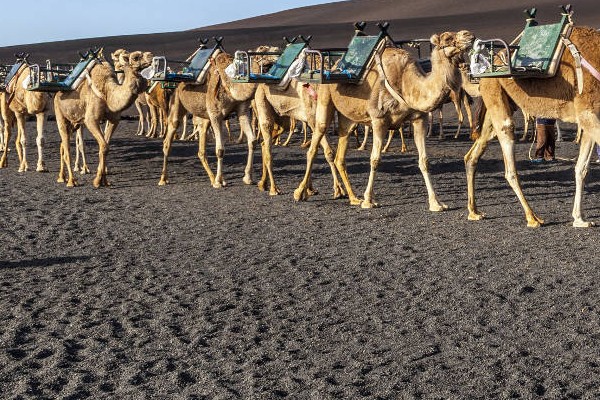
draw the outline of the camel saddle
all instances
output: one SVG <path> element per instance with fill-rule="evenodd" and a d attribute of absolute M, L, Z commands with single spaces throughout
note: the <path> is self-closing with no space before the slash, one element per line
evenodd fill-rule
<path fill-rule="evenodd" d="M 26 88 L 31 91 L 49 92 L 51 93 L 65 91 L 71 91 L 76 90 L 97 62 L 101 50 L 91 50 L 84 54 L 80 54 L 81 58 L 79 62 L 68 72 L 63 68 L 59 69 L 43 68 L 36 64 L 30 66 L 30 79 Z M 61 64 L 61 66 L 65 66 L 69 64 Z"/>
<path fill-rule="evenodd" d="M 573 25 L 571 18 L 572 12 L 570 6 L 564 6 L 562 10 L 560 22 L 552 24 L 540 24 L 535 20 L 536 8 L 525 10 L 527 17 L 525 28 L 522 33 L 510 44 L 500 39 L 478 40 L 474 46 L 474 52 L 471 56 L 471 77 L 476 78 L 498 77 L 525 78 L 544 78 L 553 77 L 557 72 L 559 63 L 565 48 L 561 38 L 568 38 Z"/>
<path fill-rule="evenodd" d="M 5 71 L 5 76 L 2 82 L 0 89 L 8 93 L 12 93 L 18 77 L 19 73 L 23 67 L 27 64 L 26 60 L 22 59 L 18 59 L 16 63 L 11 66 L 3 66 Z"/>
<path fill-rule="evenodd" d="M 283 52 L 268 52 L 236 51 L 234 59 L 237 66 L 235 76 L 231 81 L 239 83 L 257 83 L 278 84 L 285 80 L 285 78 L 293 64 L 309 44 L 311 37 L 300 36 L 302 42 L 296 43 L 298 36 L 289 41 L 284 38 L 288 42 Z M 261 57 L 265 56 L 279 56 L 276 60 L 270 67 L 266 73 L 251 73 L 252 58 Z"/>
<path fill-rule="evenodd" d="M 177 83 L 181 82 L 201 84 L 204 83 L 205 77 L 210 65 L 209 61 L 222 51 L 222 46 L 221 44 L 223 37 L 215 38 L 216 43 L 213 48 L 207 48 L 206 44 L 209 40 L 201 40 L 201 45 L 192 55 L 188 61 L 169 60 L 162 56 L 153 57 L 151 68 L 153 72 L 150 80 L 154 82 L 162 82 L 163 86 L 168 86 L 168 83 Z M 173 64 L 178 64 L 179 68 L 172 68 Z"/>
<path fill-rule="evenodd" d="M 378 35 L 366 35 L 364 32 L 365 22 L 355 23 L 355 34 L 346 49 L 336 49 L 306 50 L 310 65 L 301 73 L 299 80 L 306 82 L 326 84 L 335 83 L 345 83 L 360 84 L 373 64 L 375 54 L 380 53 L 385 46 L 386 40 L 389 36 L 387 32 L 389 23 L 378 24 L 380 31 Z"/>

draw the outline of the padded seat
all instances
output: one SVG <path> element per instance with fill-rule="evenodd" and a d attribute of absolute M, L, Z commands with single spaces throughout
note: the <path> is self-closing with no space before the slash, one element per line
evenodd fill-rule
<path fill-rule="evenodd" d="M 251 73 L 247 75 L 243 75 L 232 80 L 235 82 L 242 82 L 246 83 L 250 82 L 255 83 L 280 83 L 283 79 L 293 63 L 307 46 L 306 41 L 301 43 L 289 43 L 284 50 L 279 56 L 275 62 L 267 72 L 263 74 L 257 74 Z"/>
<path fill-rule="evenodd" d="M 178 82 L 186 82 L 190 83 L 194 82 L 198 83 L 202 83 L 205 75 L 210 65 L 209 60 L 220 52 L 220 42 L 213 48 L 205 48 L 203 47 L 197 50 L 191 61 L 183 67 L 181 71 L 170 72 L 166 65 L 168 61 L 163 57 L 155 57 L 156 62 L 153 60 L 153 65 L 155 69 L 155 73 L 151 78 L 152 81 L 180 83 Z"/>
<path fill-rule="evenodd" d="M 54 92 L 75 90 L 84 77 L 84 71 L 90 71 L 93 67 L 95 65 L 96 59 L 94 55 L 90 54 L 85 59 L 81 60 L 65 78 L 61 81 L 45 81 L 39 79 L 39 65 L 38 68 L 38 79 L 32 79 L 27 89 L 31 91 Z"/>
<path fill-rule="evenodd" d="M 351 41 L 349 45 L 333 69 L 329 70 L 316 70 L 314 69 L 305 71 L 299 76 L 301 81 L 321 83 L 361 83 L 367 72 L 370 70 L 374 55 L 382 49 L 385 44 L 386 31 L 383 29 L 379 35 L 366 35 L 361 32 L 357 32 Z M 332 56 L 328 50 L 321 50 L 322 56 Z M 323 59 L 320 60 L 321 64 L 323 64 Z"/>
<path fill-rule="evenodd" d="M 532 17 L 528 19 L 519 42 L 517 46 L 509 46 L 501 40 L 483 41 L 489 45 L 491 42 L 502 43 L 502 47 L 510 54 L 510 65 L 493 65 L 482 73 L 473 73 L 474 78 L 498 77 L 529 78 L 543 78 L 555 76 L 564 48 L 560 36 L 568 37 L 571 26 L 569 14 L 563 14 L 560 23 L 539 25 Z"/>

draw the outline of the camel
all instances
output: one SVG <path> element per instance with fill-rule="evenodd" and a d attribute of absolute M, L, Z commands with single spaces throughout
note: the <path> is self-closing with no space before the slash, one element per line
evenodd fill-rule
<path fill-rule="evenodd" d="M 233 62 L 233 57 L 225 52 L 219 52 L 210 59 L 211 65 L 202 84 L 181 82 L 174 91 L 169 104 L 168 128 L 163 144 L 163 166 L 159 185 L 164 185 L 168 183 L 167 165 L 172 142 L 181 120 L 186 113 L 191 113 L 194 118 L 198 117 L 209 121 L 215 135 L 215 150 L 217 158 L 216 174 L 212 172 L 205 155 L 207 123 L 201 123 L 198 156 L 214 188 L 223 188 L 226 184 L 223 175 L 224 142 L 221 129 L 225 119 L 233 112 L 237 113 L 242 131 L 246 135 L 248 148 L 248 156 L 243 179 L 244 184 L 252 184 L 252 164 L 256 138 L 250 123 L 250 103 L 256 88 L 256 84 L 247 84 L 233 83 L 224 70 Z"/>
<path fill-rule="evenodd" d="M 576 188 L 572 213 L 574 227 L 589 227 L 595 224 L 585 220 L 582 215 L 581 206 L 584 182 L 595 143 L 600 143 L 600 110 L 598 106 L 600 99 L 600 75 L 592 69 L 579 69 L 571 51 L 565 50 L 559 60 L 556 75 L 544 79 L 528 78 L 481 78 L 480 89 L 487 110 L 481 135 L 464 157 L 467 174 L 469 220 L 481 220 L 486 215 L 476 207 L 474 184 L 477 163 L 492 138 L 497 137 L 500 142 L 505 166 L 505 178 L 517 196 L 524 210 L 528 227 L 538 227 L 544 223 L 543 219 L 537 216 L 529 205 L 522 191 L 515 164 L 514 153 L 514 125 L 512 114 L 518 106 L 527 114 L 554 118 L 578 124 L 581 131 L 580 151 L 575 169 Z M 588 65 L 600 67 L 600 32 L 592 28 L 579 26 L 574 26 L 568 38 Z M 582 81 L 576 77 L 581 72 Z M 579 84 L 584 85 L 579 92 Z"/>
<path fill-rule="evenodd" d="M 307 188 L 311 175 L 312 164 L 316 155 L 317 145 L 331 122 L 334 110 L 339 111 L 340 135 L 335 162 L 343 181 L 351 204 L 369 208 L 377 205 L 373 197 L 373 190 L 375 175 L 380 160 L 383 137 L 390 128 L 399 128 L 406 119 L 413 124 L 415 144 L 419 153 L 419 165 L 428 191 L 429 207 L 430 211 L 441 211 L 447 209 L 446 205 L 438 201 L 429 177 L 428 166 L 425 143 L 427 113 L 438 107 L 449 91 L 460 86 L 461 79 L 457 64 L 460 56 L 469 49 L 474 38 L 468 30 L 434 35 L 430 39 L 434 47 L 431 54 L 432 70 L 431 74 L 425 74 L 419 65 L 416 58 L 405 50 L 387 46 L 379 56 L 374 56 L 378 67 L 370 69 L 362 83 L 357 84 L 345 83 L 322 84 L 319 88 L 315 130 L 307 156 L 307 166 L 304 178 L 294 193 L 294 200 L 306 200 L 308 196 Z M 362 202 L 354 193 L 351 187 L 345 165 L 345 156 L 348 143 L 348 132 L 352 122 L 370 124 L 373 131 L 373 146 L 371 154 L 371 166 L 369 179 Z"/>
<path fill-rule="evenodd" d="M 167 128 L 168 104 L 171 90 L 165 88 L 158 82 L 154 84 L 151 84 L 150 90 L 145 93 L 146 103 L 148 105 L 150 114 L 150 126 L 146 135 L 148 138 L 155 138 L 159 136 L 158 129 L 160 125 L 160 136 L 164 136 L 166 134 Z"/>
<path fill-rule="evenodd" d="M 75 90 L 57 92 L 54 101 L 54 105 L 59 132 L 61 136 L 61 165 L 57 181 L 61 183 L 65 182 L 65 176 L 64 167 L 66 166 L 68 175 L 67 180 L 67 187 L 77 186 L 71 166 L 69 146 L 70 136 L 77 127 L 84 125 L 92 134 L 99 145 L 99 162 L 96 176 L 93 181 L 94 187 L 109 186 L 106 176 L 106 157 L 111 136 L 119 123 L 121 112 L 131 106 L 139 94 L 145 89 L 146 81 L 140 74 L 141 70 L 149 65 L 147 59 L 142 52 L 136 51 L 129 54 L 125 53 L 120 55 L 123 71 L 122 83 L 118 82 L 117 73 L 103 60 L 99 59 L 89 73 L 89 79 L 78 86 Z M 100 123 L 106 119 L 106 129 L 102 131 Z"/>
<path fill-rule="evenodd" d="M 24 61 L 13 80 L 14 83 L 7 88 L 7 97 L 8 107 L 15 115 L 17 127 L 17 135 L 15 141 L 15 146 L 19 157 L 20 163 L 18 171 L 21 172 L 27 171 L 29 167 L 27 160 L 26 149 L 27 140 L 25 132 L 25 121 L 27 115 L 35 115 L 36 119 L 37 133 L 36 143 L 38 149 L 37 172 L 47 172 L 43 157 L 44 141 L 44 126 L 46 118 L 46 112 L 49 110 L 51 102 L 48 94 L 41 92 L 32 92 L 27 90 L 24 85 L 30 79 L 30 69 L 28 59 L 28 55 L 20 54 L 19 62 Z M 8 147 L 6 145 L 0 159 L 0 168 L 6 167 L 7 163 Z M 11 132 L 10 125 L 7 124 L 4 131 L 5 143 L 9 144 Z"/>
<path fill-rule="evenodd" d="M 313 131 L 315 127 L 316 100 L 312 97 L 312 92 L 306 89 L 303 83 L 293 78 L 285 88 L 280 88 L 276 85 L 261 83 L 256 90 L 255 99 L 258 122 L 263 139 L 262 143 L 263 173 L 258 185 L 260 190 L 265 190 L 267 177 L 269 179 L 270 187 L 269 194 L 273 196 L 281 193 L 275 182 L 272 169 L 271 136 L 274 127 L 277 123 L 278 117 L 289 117 L 291 132 L 297 120 L 307 124 Z M 320 143 L 324 150 L 325 156 L 331 168 L 333 179 L 333 198 L 339 198 L 345 194 L 337 176 L 333 152 L 325 135 L 323 136 Z M 314 90 L 318 92 L 318 85 Z M 314 194 L 314 189 L 310 189 Z"/>

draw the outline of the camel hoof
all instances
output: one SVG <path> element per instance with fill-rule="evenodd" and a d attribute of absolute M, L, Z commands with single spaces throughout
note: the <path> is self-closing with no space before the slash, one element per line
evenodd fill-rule
<path fill-rule="evenodd" d="M 350 199 L 350 205 L 355 206 L 361 205 L 362 201 L 362 199 L 355 197 Z"/>
<path fill-rule="evenodd" d="M 311 142 L 309 141 L 302 143 L 300 147 L 302 148 L 306 148 L 310 147 Z"/>
<path fill-rule="evenodd" d="M 573 223 L 573 227 L 580 228 L 587 228 L 596 226 L 597 225 L 593 222 L 589 221 L 585 221 L 580 219 L 581 220 L 575 220 Z"/>
<path fill-rule="evenodd" d="M 440 212 L 444 211 L 448 209 L 448 207 L 446 204 L 442 203 L 438 203 L 436 204 L 431 204 L 429 208 L 430 211 L 435 212 Z"/>
<path fill-rule="evenodd" d="M 473 221 L 477 221 L 481 220 L 485 218 L 485 213 L 481 212 L 469 212 L 468 219 L 469 220 Z"/>
<path fill-rule="evenodd" d="M 374 208 L 378 206 L 378 204 L 377 203 L 370 200 L 363 200 L 361 203 L 361 208 L 366 209 Z"/>
<path fill-rule="evenodd" d="M 161 178 L 159 181 L 158 185 L 160 186 L 164 186 L 168 184 L 170 182 L 167 179 Z"/>
<path fill-rule="evenodd" d="M 303 189 L 299 188 L 295 190 L 293 196 L 295 201 L 306 201 L 308 197 L 307 193 L 305 189 Z"/>
<path fill-rule="evenodd" d="M 42 165 L 38 165 L 36 169 L 36 172 L 48 172 L 48 169 L 44 166 L 46 165 L 40 164 Z"/>
<path fill-rule="evenodd" d="M 544 224 L 544 220 L 535 215 L 529 215 L 531 216 L 526 216 L 527 222 L 527 226 L 530 227 L 536 228 L 539 227 Z"/>
<path fill-rule="evenodd" d="M 57 183 L 64 183 L 65 181 L 64 177 L 59 176 L 57 179 Z"/>
<path fill-rule="evenodd" d="M 257 186 L 260 192 L 261 191 L 266 191 L 266 182 L 262 181 L 260 181 L 257 185 Z"/>
<path fill-rule="evenodd" d="M 224 187 L 224 184 L 220 182 L 217 181 L 212 184 L 212 188 L 219 189 Z"/>
<path fill-rule="evenodd" d="M 320 193 L 319 192 L 318 189 L 310 188 L 309 187 L 306 191 L 307 195 L 310 196 L 316 195 Z"/>
<path fill-rule="evenodd" d="M 363 146 L 361 146 L 356 149 L 359 151 L 364 151 L 365 149 L 365 147 Z"/>
<path fill-rule="evenodd" d="M 95 188 L 99 188 L 101 183 L 99 179 L 94 179 L 93 181 L 93 185 Z"/>
<path fill-rule="evenodd" d="M 269 195 L 272 196 L 276 196 L 281 194 L 281 190 L 280 192 L 279 188 L 275 187 L 276 188 L 271 188 L 270 192 L 269 190 Z"/>
<path fill-rule="evenodd" d="M 73 179 L 68 181 L 66 186 L 69 187 L 75 187 L 77 186 L 77 182 Z"/>
<path fill-rule="evenodd" d="M 252 178 L 249 176 L 244 176 L 243 180 L 244 184 L 248 185 L 252 185 L 253 183 Z"/>

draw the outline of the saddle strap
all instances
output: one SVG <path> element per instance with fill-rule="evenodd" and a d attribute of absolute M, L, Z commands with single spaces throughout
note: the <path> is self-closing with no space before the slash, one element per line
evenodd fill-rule
<path fill-rule="evenodd" d="M 408 104 L 404 98 L 393 88 L 388 79 L 385 72 L 381 58 L 378 52 L 375 56 L 375 61 L 377 65 L 382 78 L 383 78 L 384 84 L 385 87 L 395 100 L 400 103 L 404 103 Z"/>
<path fill-rule="evenodd" d="M 600 72 L 583 57 L 580 52 L 572 42 L 563 36 L 562 40 L 565 45 L 569 50 L 573 56 L 576 66 L 576 74 L 578 89 L 578 93 L 581 94 L 583 90 L 583 75 L 582 66 L 596 79 L 600 82 Z"/>

